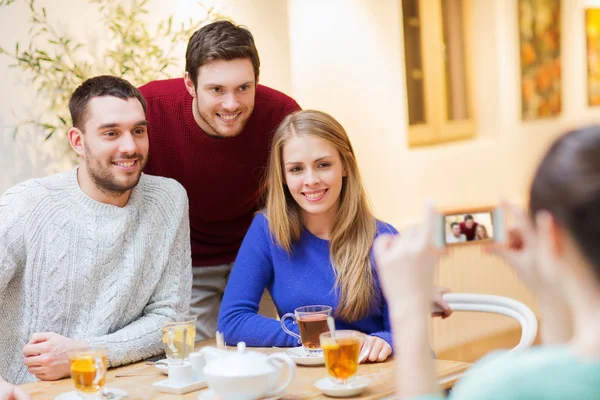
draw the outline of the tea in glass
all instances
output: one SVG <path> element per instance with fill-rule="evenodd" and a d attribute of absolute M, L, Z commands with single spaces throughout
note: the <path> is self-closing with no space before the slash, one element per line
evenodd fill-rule
<path fill-rule="evenodd" d="M 296 308 L 293 313 L 288 313 L 282 316 L 280 321 L 282 329 L 287 333 L 299 339 L 309 356 L 322 355 L 319 339 L 319 335 L 324 332 L 328 332 L 329 328 L 327 322 L 327 318 L 331 315 L 332 307 L 324 305 L 310 305 Z M 300 335 L 288 329 L 284 322 L 288 318 L 294 319 L 297 324 Z"/>
<path fill-rule="evenodd" d="M 302 343 L 305 348 L 314 350 L 320 348 L 319 336 L 321 333 L 328 332 L 329 330 L 327 321 L 328 315 L 324 314 L 306 314 L 296 319 Z"/>
<path fill-rule="evenodd" d="M 162 329 L 162 341 L 166 356 L 170 363 L 180 364 L 189 358 L 189 354 L 194 351 L 196 331 L 195 325 L 196 317 L 192 316 L 177 316 L 170 321 L 165 323 Z"/>
<path fill-rule="evenodd" d="M 105 382 L 108 363 L 106 348 L 103 346 L 87 346 L 75 349 L 69 353 L 69 359 L 71 375 L 75 388 L 80 397 L 87 398 L 96 398 L 104 386 Z"/>
<path fill-rule="evenodd" d="M 328 374 L 338 383 L 348 383 L 353 379 L 357 372 L 359 361 L 359 355 L 365 339 L 363 334 L 356 331 L 345 330 L 335 331 L 335 338 L 332 338 L 329 332 L 320 335 L 320 341 Z"/>

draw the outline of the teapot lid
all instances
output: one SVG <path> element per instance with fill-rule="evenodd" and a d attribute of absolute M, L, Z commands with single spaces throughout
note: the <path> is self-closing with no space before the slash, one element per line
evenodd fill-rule
<path fill-rule="evenodd" d="M 248 351 L 244 342 L 237 343 L 237 351 L 233 352 L 210 363 L 206 367 L 206 372 L 212 375 L 226 376 L 228 377 L 255 376 L 269 374 L 275 371 L 275 367 L 267 361 L 267 356 L 255 351 Z"/>

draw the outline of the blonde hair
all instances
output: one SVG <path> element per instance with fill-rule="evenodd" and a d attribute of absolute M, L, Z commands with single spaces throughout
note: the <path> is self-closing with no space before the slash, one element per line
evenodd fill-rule
<path fill-rule="evenodd" d="M 300 239 L 302 228 L 300 208 L 285 185 L 282 155 L 283 147 L 290 137 L 301 135 L 312 135 L 328 143 L 338 151 L 347 175 L 343 180 L 339 203 L 339 208 L 334 219 L 330 240 L 330 257 L 336 277 L 335 287 L 340 297 L 340 301 L 336 315 L 350 322 L 363 318 L 373 311 L 379 295 L 375 288 L 370 252 L 376 231 L 376 221 L 369 204 L 358 169 L 354 152 L 347 134 L 342 126 L 331 116 L 323 112 L 311 110 L 303 110 L 290 114 L 284 119 L 275 132 L 266 180 L 268 189 L 266 203 L 268 223 L 271 233 L 280 246 L 291 254 L 293 243 Z"/>
<path fill-rule="evenodd" d="M 486 226 L 482 224 L 478 224 L 476 229 L 475 234 L 476 239 L 488 239 L 489 237 Z M 480 236 L 478 231 L 480 227 L 483 229 L 484 235 L 483 237 Z"/>

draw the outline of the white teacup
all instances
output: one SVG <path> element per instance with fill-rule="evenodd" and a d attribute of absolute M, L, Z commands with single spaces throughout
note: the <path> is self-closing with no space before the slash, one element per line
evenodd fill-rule
<path fill-rule="evenodd" d="M 169 363 L 168 370 L 168 380 L 170 385 L 177 386 L 185 386 L 196 381 L 195 374 L 190 361 L 184 361 L 180 364 Z"/>
<path fill-rule="evenodd" d="M 194 352 L 190 354 L 189 359 L 192 366 L 193 373 L 195 381 L 205 380 L 204 369 L 206 362 L 205 355 L 199 352 Z"/>

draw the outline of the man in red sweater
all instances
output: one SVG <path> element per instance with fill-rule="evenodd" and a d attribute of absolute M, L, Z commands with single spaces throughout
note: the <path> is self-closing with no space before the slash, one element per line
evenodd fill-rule
<path fill-rule="evenodd" d="M 476 230 L 478 225 L 478 223 L 474 221 L 474 219 L 472 215 L 468 214 L 464 216 L 464 222 L 460 222 L 460 230 L 462 235 L 463 233 L 466 237 L 467 241 L 471 241 L 475 239 Z"/>
<path fill-rule="evenodd" d="M 154 81 L 139 88 L 147 102 L 147 114 L 150 151 L 145 173 L 174 178 L 186 188 L 189 199 L 192 260 L 194 276 L 190 311 L 197 316 L 197 339 L 215 336 L 219 307 L 228 276 L 244 236 L 258 207 L 260 193 L 274 131 L 284 117 L 301 108 L 293 99 L 280 92 L 258 84 L 260 62 L 252 34 L 247 29 L 235 25 L 228 21 L 218 21 L 196 31 L 189 41 L 186 54 L 186 70 L 184 78 Z"/>

